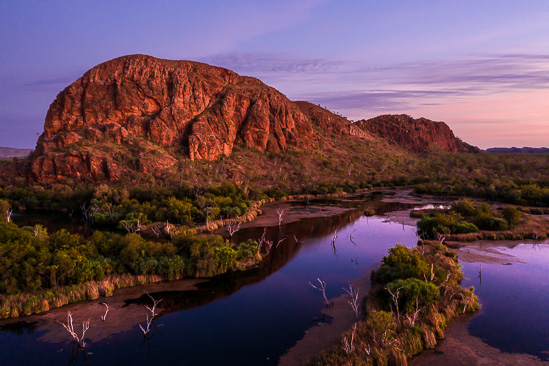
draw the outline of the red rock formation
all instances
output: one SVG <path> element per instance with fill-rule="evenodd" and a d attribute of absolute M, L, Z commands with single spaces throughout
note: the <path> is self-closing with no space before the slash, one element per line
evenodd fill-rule
<path fill-rule="evenodd" d="M 284 151 L 290 146 L 306 146 L 313 133 L 312 126 L 305 115 L 281 93 L 253 78 L 240 76 L 229 70 L 196 62 L 162 60 L 140 54 L 117 58 L 94 67 L 60 93 L 50 107 L 46 118 L 44 132 L 39 138 L 31 166 L 33 178 L 41 182 L 53 181 L 68 177 L 87 179 L 115 179 L 120 173 L 113 162 L 113 153 L 107 144 L 140 146 L 144 141 L 166 147 L 173 147 L 187 152 L 189 158 L 213 160 L 231 153 L 234 142 L 241 142 L 262 151 L 277 152 Z M 169 169 L 177 160 L 164 151 L 164 168 Z M 144 165 L 137 164 L 136 170 Z"/>
<path fill-rule="evenodd" d="M 321 107 L 306 101 L 297 101 L 295 103 L 301 110 L 319 130 L 337 135 L 347 135 L 356 136 L 365 139 L 372 139 L 371 135 L 367 132 L 364 131 L 346 119 L 331 112 Z"/>
<path fill-rule="evenodd" d="M 383 115 L 371 119 L 359 121 L 355 124 L 363 130 L 387 140 L 391 143 L 417 152 L 426 152 L 438 148 L 451 152 L 480 152 L 478 148 L 470 145 L 455 137 L 451 129 L 443 122 L 436 122 L 423 118 L 415 119 L 407 115 Z"/>

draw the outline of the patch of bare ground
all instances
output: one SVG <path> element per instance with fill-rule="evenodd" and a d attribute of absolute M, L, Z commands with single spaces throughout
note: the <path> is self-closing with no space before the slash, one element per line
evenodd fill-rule
<path fill-rule="evenodd" d="M 355 208 L 349 208 L 334 206 L 319 206 L 311 205 L 306 207 L 300 206 L 295 206 L 291 203 L 287 201 L 281 201 L 267 204 L 261 207 L 262 214 L 252 221 L 242 224 L 242 228 L 274 226 L 278 224 L 279 217 L 277 211 L 283 211 L 281 224 L 285 224 L 298 221 L 307 218 L 326 217 L 340 214 Z"/>
<path fill-rule="evenodd" d="M 322 313 L 333 319 L 329 324 L 321 323 L 309 329 L 301 340 L 300 340 L 283 356 L 279 359 L 279 366 L 298 366 L 305 365 L 310 358 L 317 355 L 322 351 L 330 348 L 338 344 L 343 333 L 352 327 L 356 319 L 355 314 L 348 303 L 349 295 L 342 295 L 331 300 L 331 306 L 324 309 Z M 357 278 L 350 282 L 354 289 L 359 289 L 360 303 L 371 288 L 370 276 L 372 271 L 368 271 L 361 277 Z"/>

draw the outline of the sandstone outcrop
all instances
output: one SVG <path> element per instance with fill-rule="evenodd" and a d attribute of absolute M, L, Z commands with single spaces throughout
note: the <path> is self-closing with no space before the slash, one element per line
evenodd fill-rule
<path fill-rule="evenodd" d="M 317 149 L 327 140 L 346 135 L 359 140 L 342 140 L 347 142 L 377 141 L 383 138 L 414 151 L 426 151 L 435 146 L 450 151 L 472 151 L 476 149 L 455 138 L 449 128 L 443 123 L 423 119 L 415 120 L 407 116 L 382 116 L 355 124 L 342 117 L 309 102 L 292 102 L 281 93 L 254 78 L 242 76 L 226 69 L 192 61 L 169 61 L 143 55 L 130 55 L 111 60 L 94 67 L 60 93 L 47 111 L 43 134 L 38 139 L 36 149 L 29 158 L 27 179 L 41 183 L 84 180 L 88 181 L 119 180 L 139 173 L 143 176 L 164 178 L 177 175 L 183 160 L 215 160 L 231 154 L 235 145 L 245 146 L 262 152 L 279 153 L 291 148 L 300 150 Z"/>
<path fill-rule="evenodd" d="M 30 165 L 33 179 L 43 182 L 53 181 L 67 177 L 76 177 L 84 179 L 112 179 L 121 173 L 113 162 L 116 151 L 109 151 L 108 145 L 128 145 L 142 147 L 143 142 L 179 150 L 192 160 L 201 159 L 212 160 L 230 154 L 235 143 L 241 143 L 262 151 L 276 152 L 285 151 L 289 146 L 306 147 L 313 133 L 311 124 L 300 109 L 279 92 L 254 78 L 240 76 L 229 70 L 196 62 L 161 60 L 142 54 L 117 58 L 94 67 L 60 93 L 50 107 L 45 122 L 44 132 L 40 137 Z M 163 154 L 164 169 L 177 160 Z M 134 169 L 144 165 L 136 163 Z"/>
<path fill-rule="evenodd" d="M 436 122 L 423 118 L 415 119 L 407 115 L 383 115 L 366 120 L 361 120 L 355 123 L 359 127 L 363 130 L 377 136 L 387 140 L 391 143 L 416 152 L 427 152 L 437 148 L 450 152 L 480 152 L 478 148 L 470 145 L 457 138 L 445 122 Z"/>

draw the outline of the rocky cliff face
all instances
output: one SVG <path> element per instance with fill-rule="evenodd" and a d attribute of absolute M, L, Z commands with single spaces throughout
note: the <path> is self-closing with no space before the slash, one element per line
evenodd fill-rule
<path fill-rule="evenodd" d="M 140 54 L 115 59 L 94 67 L 59 94 L 47 113 L 44 130 L 38 141 L 36 151 L 31 162 L 31 170 L 34 179 L 42 182 L 53 181 L 66 177 L 77 177 L 83 179 L 116 179 L 122 172 L 115 156 L 121 151 L 112 146 L 133 146 L 134 168 L 146 171 L 151 163 L 142 150 L 153 151 L 154 161 L 168 169 L 176 160 L 171 153 L 154 146 L 178 151 L 193 160 L 200 159 L 213 160 L 231 153 L 234 144 L 239 142 L 262 151 L 276 152 L 285 151 L 289 146 L 306 147 L 313 133 L 312 126 L 300 109 L 279 92 L 256 79 L 241 76 L 229 70 L 195 62 L 162 60 Z"/>
<path fill-rule="evenodd" d="M 385 139 L 391 143 L 417 152 L 426 152 L 437 148 L 451 152 L 480 152 L 478 148 L 470 145 L 455 137 L 451 129 L 443 122 L 436 122 L 423 118 L 415 119 L 407 115 L 383 115 L 371 119 L 358 121 L 356 125 L 365 131 Z"/>

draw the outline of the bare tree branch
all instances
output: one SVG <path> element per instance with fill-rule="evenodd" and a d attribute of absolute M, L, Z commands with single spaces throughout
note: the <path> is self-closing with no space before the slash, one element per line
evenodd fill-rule
<path fill-rule="evenodd" d="M 82 324 L 82 334 L 83 335 L 79 336 L 78 335 L 74 329 L 72 313 L 69 310 L 67 313 L 67 324 L 57 321 L 60 324 L 69 332 L 75 342 L 78 344 L 79 348 L 85 349 L 84 348 L 86 347 L 85 334 L 86 332 L 89 328 L 89 320 L 88 320 Z"/>
<path fill-rule="evenodd" d="M 318 287 L 314 285 L 309 281 L 310 286 L 311 286 L 315 289 L 316 289 L 322 293 L 326 306 L 329 306 L 330 304 L 329 300 L 327 299 L 326 292 L 326 282 L 321 280 L 320 278 L 317 278 L 318 283 L 319 281 L 319 285 Z"/>
<path fill-rule="evenodd" d="M 359 291 L 358 287 L 355 292 L 351 284 L 349 284 L 349 289 L 343 288 L 343 289 L 346 293 L 350 295 L 351 299 L 347 301 L 355 313 L 356 319 L 358 322 L 360 310 L 359 297 Z"/>

